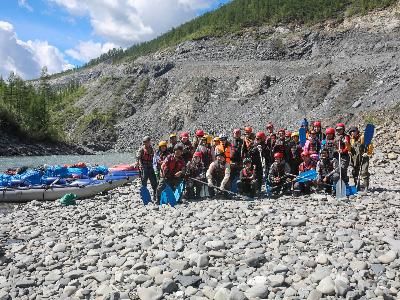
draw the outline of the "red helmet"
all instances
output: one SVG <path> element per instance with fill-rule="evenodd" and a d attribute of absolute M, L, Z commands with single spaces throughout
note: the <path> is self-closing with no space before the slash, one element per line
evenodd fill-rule
<path fill-rule="evenodd" d="M 284 154 L 280 152 L 278 152 L 274 154 L 274 158 L 277 159 L 283 159 L 284 158 Z"/>
<path fill-rule="evenodd" d="M 321 127 L 322 126 L 321 121 L 315 121 L 313 124 L 314 127 Z"/>
<path fill-rule="evenodd" d="M 335 129 L 330 127 L 331 128 L 327 128 L 326 130 L 326 134 L 335 134 Z"/>
<path fill-rule="evenodd" d="M 196 157 L 202 158 L 202 152 L 195 152 L 193 156 Z"/>
<path fill-rule="evenodd" d="M 309 151 L 303 151 L 301 154 L 302 157 L 306 157 L 305 156 L 309 157 L 310 155 Z"/>
<path fill-rule="evenodd" d="M 267 129 L 272 128 L 273 130 L 274 127 L 272 123 L 270 122 L 269 122 L 266 127 Z"/>
<path fill-rule="evenodd" d="M 292 133 L 292 132 L 287 130 L 286 132 L 285 130 L 285 136 L 287 137 L 291 137 Z"/>
<path fill-rule="evenodd" d="M 196 130 L 195 136 L 196 135 L 198 137 L 203 137 L 205 134 L 203 130 Z"/>
<path fill-rule="evenodd" d="M 278 134 L 282 132 L 285 133 L 285 129 L 279 129 L 278 132 Z"/>
<path fill-rule="evenodd" d="M 189 138 L 189 133 L 187 132 L 182 132 L 180 135 L 181 138 Z"/>
<path fill-rule="evenodd" d="M 233 134 L 236 134 L 234 135 L 239 134 L 241 133 L 241 130 L 237 128 L 233 130 Z"/>
<path fill-rule="evenodd" d="M 345 124 L 343 123 L 339 123 L 337 124 L 336 125 L 336 130 L 341 129 L 345 129 Z"/>
<path fill-rule="evenodd" d="M 253 129 L 250 127 L 246 127 L 245 126 L 244 131 L 248 134 L 252 133 Z"/>
<path fill-rule="evenodd" d="M 262 139 L 260 140 L 265 140 L 266 138 L 266 137 L 265 133 L 261 131 L 262 132 L 257 132 L 256 137 L 257 138 Z"/>

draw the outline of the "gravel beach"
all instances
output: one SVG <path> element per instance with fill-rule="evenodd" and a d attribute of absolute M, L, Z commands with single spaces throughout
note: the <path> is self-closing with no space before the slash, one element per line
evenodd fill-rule
<path fill-rule="evenodd" d="M 326 195 L 313 195 L 299 198 L 285 197 L 252 201 L 212 200 L 186 203 L 175 207 L 142 206 L 138 193 L 137 183 L 115 190 L 108 195 L 78 202 L 78 206 L 62 207 L 56 202 L 42 203 L 35 201 L 15 209 L 1 219 L 1 238 L 7 241 L 0 259 L 0 299 L 202 299 L 334 299 L 338 298 L 357 299 L 400 299 L 400 237 L 399 233 L 400 195 L 392 186 L 399 186 L 399 181 L 390 182 L 382 173 L 374 176 L 376 191 L 343 202 Z"/>

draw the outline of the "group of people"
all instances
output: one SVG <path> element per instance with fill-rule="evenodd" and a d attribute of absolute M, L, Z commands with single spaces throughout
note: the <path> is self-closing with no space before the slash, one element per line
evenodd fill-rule
<path fill-rule="evenodd" d="M 252 126 L 233 130 L 231 138 L 224 134 L 214 137 L 201 130 L 196 130 L 191 142 L 189 132 L 181 132 L 179 137 L 175 134 L 171 134 L 168 141 L 159 141 L 157 150 L 153 148 L 151 138 L 147 136 L 143 138 L 143 144 L 137 152 L 136 160 L 137 166 L 141 171 L 142 186 L 147 186 L 147 181 L 151 183 L 155 202 L 160 203 L 161 194 L 167 184 L 174 190 L 185 179 L 185 199 L 198 199 L 206 186 L 208 196 L 213 197 L 217 195 L 228 197 L 231 191 L 237 189 L 239 194 L 254 197 L 261 193 L 264 181 L 270 192 L 277 194 L 291 192 L 296 196 L 306 193 L 310 193 L 313 189 L 322 189 L 329 193 L 335 194 L 334 187 L 340 178 L 347 184 L 349 183 L 348 168 L 353 167 L 351 172 L 354 182 L 358 182 L 358 176 L 362 177 L 364 190 L 369 188 L 369 174 L 368 169 L 369 159 L 373 151 L 372 144 L 365 146 L 363 140 L 363 136 L 357 127 L 352 127 L 346 131 L 345 124 L 339 123 L 334 127 L 328 127 L 323 131 L 321 121 L 314 121 L 311 127 L 305 118 L 300 125 L 306 132 L 306 141 L 300 142 L 299 132 L 293 132 L 283 129 L 275 130 L 272 123 L 268 123 L 265 131 L 254 132 Z M 297 180 L 303 173 L 314 169 L 317 173 L 317 180 Z"/>

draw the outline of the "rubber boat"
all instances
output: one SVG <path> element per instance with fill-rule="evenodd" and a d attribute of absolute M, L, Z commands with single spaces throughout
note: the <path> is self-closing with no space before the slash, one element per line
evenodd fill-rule
<path fill-rule="evenodd" d="M 101 180 L 93 179 L 79 179 L 69 184 L 61 185 L 54 184 L 54 185 L 23 187 L 14 188 L 8 187 L 0 188 L 0 202 L 26 202 L 34 200 L 43 201 L 53 201 L 60 198 L 69 193 L 77 195 L 78 199 L 88 198 L 100 193 L 102 193 L 116 188 L 132 181 L 139 176 L 133 174 L 133 176 L 105 176 L 105 178 Z"/>

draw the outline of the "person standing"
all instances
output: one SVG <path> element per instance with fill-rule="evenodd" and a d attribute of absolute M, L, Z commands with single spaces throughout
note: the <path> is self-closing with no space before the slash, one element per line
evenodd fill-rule
<path fill-rule="evenodd" d="M 364 144 L 364 135 L 360 134 L 358 127 L 353 127 L 349 129 L 351 149 L 350 154 L 350 161 L 352 168 L 352 175 L 354 179 L 355 184 L 357 185 L 359 179 L 358 176 L 360 175 L 363 180 L 364 191 L 368 191 L 369 187 L 370 178 L 370 174 L 368 170 L 369 166 L 369 160 L 373 153 L 373 147 L 372 143 L 366 147 Z"/>
<path fill-rule="evenodd" d="M 148 135 L 143 138 L 143 146 L 138 149 L 136 156 L 136 166 L 139 168 L 141 176 L 141 182 L 142 186 L 147 187 L 147 183 L 149 180 L 153 190 L 153 200 L 156 200 L 157 180 L 155 172 L 153 166 L 154 150 L 151 144 L 151 139 Z"/>
<path fill-rule="evenodd" d="M 186 171 L 186 164 L 183 158 L 183 154 L 184 146 L 180 143 L 175 145 L 173 154 L 168 155 L 161 165 L 161 177 L 157 189 L 157 204 L 160 204 L 161 194 L 165 188 L 167 184 L 174 190 L 184 178 Z"/>

